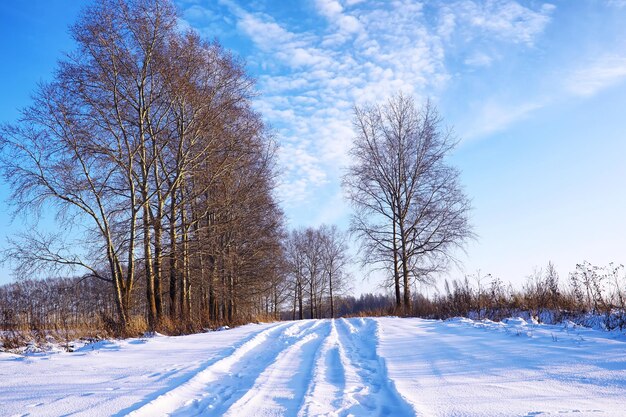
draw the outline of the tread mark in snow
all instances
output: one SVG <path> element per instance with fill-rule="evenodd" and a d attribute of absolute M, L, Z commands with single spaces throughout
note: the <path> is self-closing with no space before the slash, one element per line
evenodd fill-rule
<path fill-rule="evenodd" d="M 346 383 L 345 406 L 337 415 L 341 416 L 360 415 L 399 416 L 415 416 L 416 412 L 412 407 L 398 392 L 388 376 L 384 359 L 379 357 L 376 350 L 378 338 L 378 323 L 374 320 L 361 318 L 348 320 L 340 318 L 339 333 L 340 350 L 344 351 L 347 358 L 344 368 L 351 368 L 355 371 L 357 378 L 353 380 L 351 384 Z"/>
<path fill-rule="evenodd" d="M 346 387 L 345 352 L 340 351 L 337 329 L 335 320 L 330 320 L 330 331 L 319 350 L 315 359 L 315 364 L 311 380 L 305 397 L 302 405 L 298 413 L 300 417 L 311 416 L 338 416 L 337 411 L 343 407 L 343 393 Z"/>
<path fill-rule="evenodd" d="M 211 363 L 183 383 L 133 411 L 129 416 L 223 416 L 297 416 L 321 415 L 338 417 L 375 415 L 382 416 L 415 416 L 415 410 L 401 397 L 388 377 L 384 360 L 377 355 L 378 326 L 376 321 L 370 319 L 342 320 L 307 321 L 280 324 L 260 332 L 239 345 L 229 354 Z"/>
<path fill-rule="evenodd" d="M 231 353 L 211 363 L 203 369 L 197 372 L 186 381 L 162 394 L 128 414 L 133 417 L 175 415 L 182 411 L 188 415 L 212 413 L 211 409 L 215 403 L 226 401 L 235 395 L 241 396 L 252 383 L 245 375 L 261 373 L 281 350 L 280 344 L 286 342 L 290 339 L 299 337 L 301 333 L 317 324 L 310 322 L 298 322 L 296 323 L 282 323 L 257 333 L 252 337 L 239 344 Z"/>
<path fill-rule="evenodd" d="M 263 371 L 256 379 L 252 388 L 228 409 L 224 416 L 295 416 L 302 404 L 314 373 L 314 365 L 319 354 L 320 346 L 330 332 L 331 326 L 329 320 L 318 320 L 315 325 L 309 328 L 295 340 L 279 353 L 274 362 Z"/>
<path fill-rule="evenodd" d="M 131 415 L 144 415 L 139 412 L 146 407 L 150 407 L 150 404 L 162 396 L 186 384 L 192 379 L 216 363 L 235 353 L 242 346 L 268 333 L 287 325 L 287 323 L 282 323 L 250 334 L 240 340 L 232 346 L 222 351 L 208 361 L 201 362 L 200 366 L 181 376 L 174 379 L 172 384 L 164 389 L 157 391 L 153 393 L 145 399 L 115 414 L 113 417 L 119 417 Z M 118 381 L 126 379 L 126 375 L 116 378 L 112 381 Z M 114 388 L 109 388 L 106 390 L 119 390 L 119 386 Z M 173 370 L 183 365 L 177 365 L 171 370 Z"/>

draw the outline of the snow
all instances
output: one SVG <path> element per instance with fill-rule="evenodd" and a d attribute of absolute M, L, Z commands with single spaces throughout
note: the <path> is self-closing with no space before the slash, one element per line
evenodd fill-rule
<path fill-rule="evenodd" d="M 0 416 L 161 416 L 384 416 L 624 416 L 626 408 L 626 338 L 622 334 L 585 328 L 572 323 L 545 325 L 519 318 L 511 318 L 499 323 L 486 320 L 455 319 L 442 321 L 388 317 L 298 321 L 244 326 L 220 331 L 180 337 L 155 336 L 121 341 L 102 341 L 82 347 L 71 353 L 58 350 L 20 355 L 0 353 Z"/>
<path fill-rule="evenodd" d="M 597 415 L 623 416 L 626 411 L 626 345 L 623 336 L 577 327 L 532 324 L 522 319 L 508 319 L 505 323 L 477 322 L 466 319 L 457 319 L 445 322 L 389 319 L 378 319 L 380 334 L 380 354 L 388 364 L 388 377 L 393 380 L 398 391 L 421 415 L 436 416 L 530 416 Z"/>

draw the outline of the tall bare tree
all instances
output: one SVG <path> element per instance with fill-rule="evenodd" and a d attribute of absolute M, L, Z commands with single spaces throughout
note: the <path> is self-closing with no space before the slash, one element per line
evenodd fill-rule
<path fill-rule="evenodd" d="M 284 244 L 284 250 L 286 263 L 287 275 L 291 283 L 293 294 L 293 302 L 292 319 L 296 320 L 296 310 L 298 313 L 297 317 L 301 320 L 304 319 L 304 285 L 306 277 L 305 264 L 304 241 L 304 234 L 302 230 L 297 229 L 291 231 Z"/>
<path fill-rule="evenodd" d="M 331 318 L 335 318 L 335 298 L 347 287 L 347 279 L 349 258 L 347 254 L 347 248 L 346 235 L 338 229 L 336 225 L 321 225 L 319 231 L 321 242 L 321 257 L 326 285 L 324 287 L 328 288 L 328 298 Z"/>
<path fill-rule="evenodd" d="M 343 184 L 354 209 L 350 230 L 360 239 L 364 263 L 392 269 L 397 308 L 402 307 L 407 315 L 411 310 L 411 286 L 414 281 L 427 282 L 434 273 L 445 269 L 452 256 L 452 250 L 462 245 L 472 234 L 468 218 L 470 204 L 461 187 L 458 170 L 448 164 L 446 158 L 456 143 L 450 131 L 443 129 L 441 117 L 429 101 L 420 108 L 416 107 L 413 98 L 398 94 L 383 105 L 355 107 L 354 129 L 356 134 L 351 151 L 352 163 L 343 179 Z"/>

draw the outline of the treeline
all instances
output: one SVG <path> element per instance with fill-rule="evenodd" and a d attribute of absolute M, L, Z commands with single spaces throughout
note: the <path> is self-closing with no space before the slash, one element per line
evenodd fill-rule
<path fill-rule="evenodd" d="M 0 129 L 2 173 L 14 191 L 11 200 L 16 213 L 37 217 L 44 210 L 57 218 L 61 234 L 25 233 L 12 239 L 3 257 L 14 264 L 18 277 L 49 275 L 65 276 L 85 272 L 83 278 L 92 278 L 108 283 L 115 307 L 112 317 L 123 334 L 136 317 L 145 317 L 149 331 L 172 327 L 191 331 L 213 321 L 227 322 L 244 321 L 260 313 L 278 314 L 278 287 L 283 275 L 276 260 L 281 258 L 282 214 L 273 196 L 275 147 L 269 132 L 249 101 L 257 93 L 242 64 L 218 44 L 205 42 L 193 31 L 181 32 L 173 3 L 166 0 L 98 0 L 84 10 L 71 32 L 78 48 L 61 61 L 51 82 L 39 86 L 31 106 L 23 110 L 19 122 Z"/>
<path fill-rule="evenodd" d="M 626 329 L 626 276 L 623 265 L 594 266 L 586 262 L 581 264 L 564 280 L 560 280 L 552 263 L 530 275 L 522 289 L 518 290 L 491 275 L 478 273 L 445 283 L 442 291 L 428 297 L 414 290 L 411 316 L 434 319 L 443 319 L 460 316 L 476 319 L 500 320 L 513 316 L 525 316 L 541 322 L 552 323 L 570 320 L 583 324 L 596 324 L 608 329 Z M 0 340 L 6 349 L 34 340 L 45 341 L 49 336 L 66 343 L 80 336 L 109 336 L 116 333 L 115 324 L 112 320 L 116 307 L 109 284 L 100 280 L 76 277 L 21 281 L 0 286 Z M 404 309 L 398 309 L 393 294 L 365 294 L 355 297 L 336 287 L 333 296 L 333 309 L 331 313 L 328 287 L 319 297 L 311 315 L 312 305 L 308 290 L 310 283 L 303 281 L 303 318 L 319 317 L 324 318 L 332 317 L 406 315 Z M 277 318 L 285 320 L 299 319 L 299 308 L 294 306 L 294 299 L 299 302 L 293 272 L 287 271 L 279 284 L 278 300 L 270 300 L 269 292 L 255 308 L 269 319 Z M 325 226 L 317 229 L 301 229 L 294 232 L 287 242 L 295 236 L 316 233 L 323 235 L 332 229 Z M 145 298 L 134 298 L 132 310 L 146 311 Z M 129 328 L 136 333 L 142 330 L 142 319 L 135 316 Z M 275 302 L 279 305 L 273 316 L 271 306 Z"/>
<path fill-rule="evenodd" d="M 358 298 L 353 296 L 345 296 L 341 297 L 337 300 L 338 306 L 338 316 L 342 317 L 357 316 L 375 316 L 388 315 L 396 313 L 396 309 L 395 298 L 390 295 L 366 293 L 359 296 Z"/>
<path fill-rule="evenodd" d="M 106 283 L 96 280 L 86 280 L 78 278 L 59 278 L 55 279 L 27 280 L 0 286 L 0 331 L 61 331 L 73 329 L 78 331 L 87 330 L 106 329 L 102 318 L 111 317 L 115 311 L 115 304 L 111 293 Z"/>
<path fill-rule="evenodd" d="M 286 239 L 284 248 L 286 280 L 286 301 L 290 302 L 291 312 L 291 319 L 335 317 L 336 313 L 335 300 L 349 287 L 347 267 L 349 260 L 347 253 L 347 237 L 334 226 L 323 225 L 318 228 L 295 229 Z"/>
<path fill-rule="evenodd" d="M 93 338 L 109 336 L 117 332 L 109 319 L 115 315 L 115 303 L 108 284 L 100 280 L 73 278 L 57 278 L 53 279 L 25 280 L 0 286 L 0 349 L 13 349 L 32 343 L 40 346 L 52 341 L 67 343 L 78 338 L 85 337 Z"/>

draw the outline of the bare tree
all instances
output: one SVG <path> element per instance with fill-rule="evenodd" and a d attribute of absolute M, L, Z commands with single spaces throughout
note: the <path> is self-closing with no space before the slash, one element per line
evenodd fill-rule
<path fill-rule="evenodd" d="M 296 319 L 296 310 L 298 313 L 298 319 L 302 320 L 304 317 L 304 300 L 303 302 L 305 275 L 305 262 L 303 230 L 293 230 L 286 239 L 284 245 L 284 249 L 288 279 L 291 283 L 293 294 L 293 300 L 292 319 Z"/>
<path fill-rule="evenodd" d="M 392 269 L 397 308 L 403 307 L 406 313 L 411 312 L 411 286 L 414 281 L 426 282 L 437 272 L 444 270 L 452 258 L 452 249 L 460 247 L 472 234 L 468 219 L 470 204 L 460 185 L 458 170 L 448 165 L 445 159 L 456 143 L 450 131 L 444 130 L 440 116 L 430 102 L 417 109 L 412 98 L 398 94 L 382 106 L 355 107 L 354 129 L 356 134 L 351 151 L 352 163 L 344 177 L 343 184 L 355 211 L 352 217 L 351 230 L 360 240 L 364 263 Z"/>
<path fill-rule="evenodd" d="M 304 264 L 306 281 L 308 289 L 310 319 L 319 318 L 320 314 L 320 300 L 323 289 L 322 248 L 322 240 L 318 230 L 311 228 L 306 228 L 303 234 L 303 244 L 302 248 L 304 255 Z"/>
<path fill-rule="evenodd" d="M 330 310 L 330 317 L 335 318 L 335 297 L 340 295 L 347 285 L 347 268 L 349 261 L 347 254 L 347 250 L 346 235 L 339 230 L 336 225 L 322 225 L 319 229 L 321 240 L 321 257 L 328 295 Z"/>

